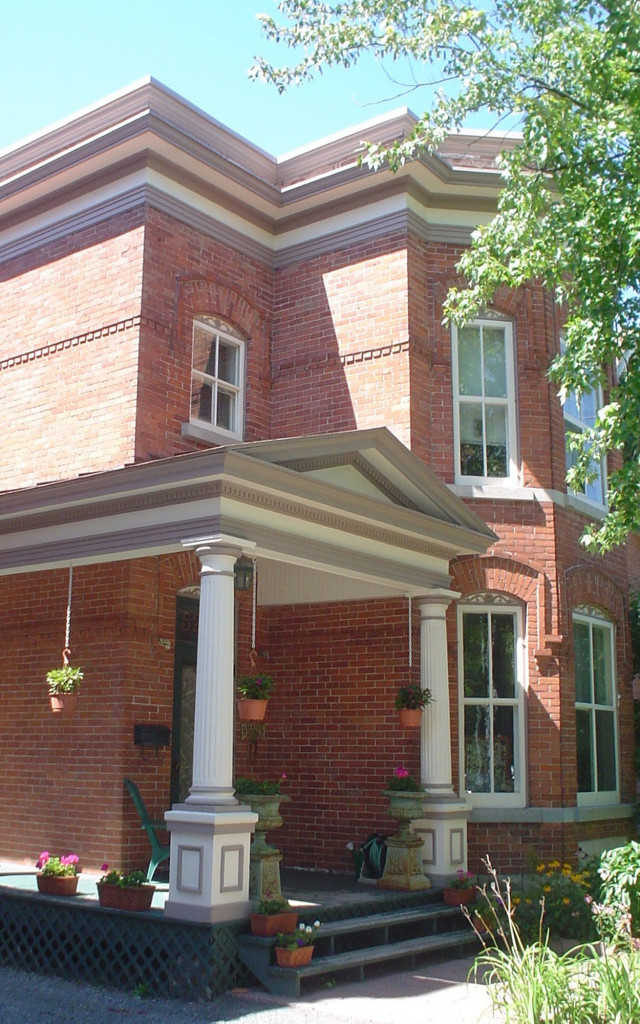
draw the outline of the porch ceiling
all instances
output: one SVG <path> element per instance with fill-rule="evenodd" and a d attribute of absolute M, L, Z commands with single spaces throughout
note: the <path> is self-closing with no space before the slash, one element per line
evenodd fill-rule
<path fill-rule="evenodd" d="M 419 591 L 435 586 L 448 586 L 448 563 L 455 555 L 485 551 L 495 534 L 385 428 L 232 445 L 0 495 L 0 574 L 29 572 L 76 564 L 87 564 L 180 551 L 220 534 L 238 538 L 263 561 L 273 604 L 288 600 L 289 593 L 301 591 L 296 566 L 310 570 L 306 587 L 315 577 L 319 589 L 333 594 L 337 583 L 327 584 L 326 573 L 341 580 L 340 593 L 353 592 L 353 596 Z"/>

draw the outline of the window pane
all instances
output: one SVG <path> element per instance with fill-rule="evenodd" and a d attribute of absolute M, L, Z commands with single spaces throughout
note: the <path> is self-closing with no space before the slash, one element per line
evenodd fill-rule
<path fill-rule="evenodd" d="M 505 347 L 505 328 L 491 327 L 485 327 L 483 331 L 484 374 L 485 396 L 507 398 L 506 358 Z"/>
<path fill-rule="evenodd" d="M 465 787 L 467 792 L 491 792 L 490 723 L 489 709 L 485 706 L 476 705 L 465 707 Z"/>
<path fill-rule="evenodd" d="M 611 706 L 613 702 L 612 697 L 612 677 L 611 654 L 608 630 L 594 625 L 592 631 L 593 641 L 593 655 L 594 689 L 595 693 L 594 702 L 598 704 Z"/>
<path fill-rule="evenodd" d="M 494 763 L 493 767 L 495 792 L 514 792 L 514 777 L 515 773 L 514 758 L 514 707 L 494 707 Z"/>
<path fill-rule="evenodd" d="M 592 751 L 591 746 L 591 730 L 590 726 L 591 712 L 584 710 L 576 710 L 576 732 L 578 792 L 592 792 L 594 783 Z"/>
<path fill-rule="evenodd" d="M 514 617 L 505 615 L 493 615 L 491 628 L 492 650 L 493 685 L 493 696 L 500 698 L 514 698 L 516 690 L 515 640 Z"/>
<path fill-rule="evenodd" d="M 487 405 L 485 413 L 486 417 L 487 447 L 487 477 L 504 477 L 508 475 L 507 468 L 506 418 L 507 412 L 506 407 Z"/>
<path fill-rule="evenodd" d="M 195 370 L 215 376 L 215 353 L 216 347 L 215 340 L 215 335 L 203 329 L 197 325 L 194 325 L 193 344 L 193 366 Z"/>
<path fill-rule="evenodd" d="M 480 336 L 480 327 L 466 326 L 458 330 L 458 360 L 459 394 L 464 395 L 473 395 L 478 396 L 482 395 L 482 374 Z"/>
<path fill-rule="evenodd" d="M 484 476 L 483 435 L 482 406 L 474 403 L 465 403 L 460 406 L 460 426 L 461 444 L 460 449 L 461 469 L 462 475 L 475 476 Z"/>
<path fill-rule="evenodd" d="M 218 388 L 217 398 L 216 425 L 230 431 L 235 429 L 234 417 L 235 401 L 235 396 L 228 393 Z"/>
<path fill-rule="evenodd" d="M 590 628 L 588 624 L 580 621 L 574 621 L 574 646 L 576 703 L 590 703 L 592 699 L 591 684 Z"/>
<path fill-rule="evenodd" d="M 191 414 L 192 418 L 199 419 L 211 423 L 212 419 L 212 389 L 210 385 L 193 379 L 192 383 L 191 404 Z"/>
<path fill-rule="evenodd" d="M 489 697 L 489 691 L 488 617 L 486 614 L 479 614 L 465 613 L 463 617 L 463 625 L 464 693 L 465 697 Z"/>
<path fill-rule="evenodd" d="M 579 412 L 579 417 L 582 423 L 589 427 L 594 426 L 598 407 L 598 396 L 596 391 L 592 391 L 582 395 L 580 399 Z"/>
<path fill-rule="evenodd" d="M 238 385 L 238 348 L 225 342 L 221 338 L 219 342 L 218 365 L 218 375 L 219 379 L 236 386 Z"/>
<path fill-rule="evenodd" d="M 614 713 L 609 711 L 595 711 L 597 762 L 597 787 L 599 792 L 616 790 L 617 786 L 615 755 Z"/>

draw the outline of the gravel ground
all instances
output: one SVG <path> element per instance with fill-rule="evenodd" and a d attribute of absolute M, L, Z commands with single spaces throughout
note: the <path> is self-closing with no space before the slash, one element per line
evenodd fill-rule
<path fill-rule="evenodd" d="M 140 998 L 130 993 L 100 988 L 0 967 L 0 1024 L 210 1024 L 242 1020 L 244 1024 L 396 1024 L 400 1018 L 404 1024 L 490 1024 L 498 1020 L 491 1015 L 488 994 L 482 985 L 467 985 L 466 979 L 471 960 L 461 959 L 411 971 L 397 972 L 359 983 L 338 984 L 291 1002 L 272 996 L 260 988 L 235 990 L 207 1003 L 198 1003 Z"/>

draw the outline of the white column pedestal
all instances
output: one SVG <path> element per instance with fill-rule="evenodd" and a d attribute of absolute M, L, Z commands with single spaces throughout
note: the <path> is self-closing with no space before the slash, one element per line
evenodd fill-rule
<path fill-rule="evenodd" d="M 423 872 L 428 875 L 435 887 L 442 887 L 454 876 L 459 869 L 467 870 L 467 825 L 470 809 L 465 799 L 453 799 L 440 801 L 427 799 L 423 804 L 424 818 L 413 821 L 413 831 L 423 840 L 421 865 Z"/>
<path fill-rule="evenodd" d="M 184 803 L 165 813 L 165 819 L 171 835 L 170 893 L 163 912 L 168 917 L 208 923 L 247 918 L 251 908 L 249 897 L 249 846 L 257 815 L 246 806 L 238 805 L 232 811 L 228 806 L 195 809 Z"/>

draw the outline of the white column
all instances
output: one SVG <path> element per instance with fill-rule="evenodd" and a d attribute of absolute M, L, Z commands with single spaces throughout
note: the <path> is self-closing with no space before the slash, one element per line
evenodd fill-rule
<path fill-rule="evenodd" d="M 436 798 L 455 798 L 452 782 L 451 738 L 446 611 L 449 604 L 459 594 L 439 588 L 426 596 L 420 596 L 417 600 L 420 611 L 420 659 L 422 688 L 429 687 L 433 697 L 433 703 L 426 708 L 423 716 L 421 740 L 421 780 L 430 796 Z"/>
<path fill-rule="evenodd" d="M 422 838 L 422 868 L 436 886 L 444 885 L 460 868 L 467 869 L 467 823 L 469 812 L 466 796 L 461 798 L 454 792 L 452 780 L 451 729 L 446 615 L 447 607 L 460 594 L 444 589 L 434 589 L 431 593 L 417 597 L 421 619 L 420 628 L 421 686 L 431 689 L 434 701 L 424 710 L 421 737 L 421 781 L 425 787 L 424 818 L 413 823 L 413 831 Z"/>
<path fill-rule="evenodd" d="M 164 815 L 171 840 L 169 897 L 164 908 L 165 916 L 201 922 L 236 920 L 248 915 L 251 908 L 249 897 L 250 839 L 258 816 L 247 806 L 238 804 L 233 791 L 234 675 L 234 565 L 246 544 L 221 535 L 207 540 L 185 542 L 185 546 L 194 549 L 201 562 L 201 586 L 197 656 L 193 766 L 193 783 L 185 803 L 176 805 Z"/>
<path fill-rule="evenodd" d="M 243 551 L 221 544 L 212 544 L 195 549 L 201 564 L 201 581 L 198 634 L 193 755 L 193 780 L 186 803 L 207 804 L 236 803 L 232 787 L 233 764 L 234 654 L 234 566 Z"/>

